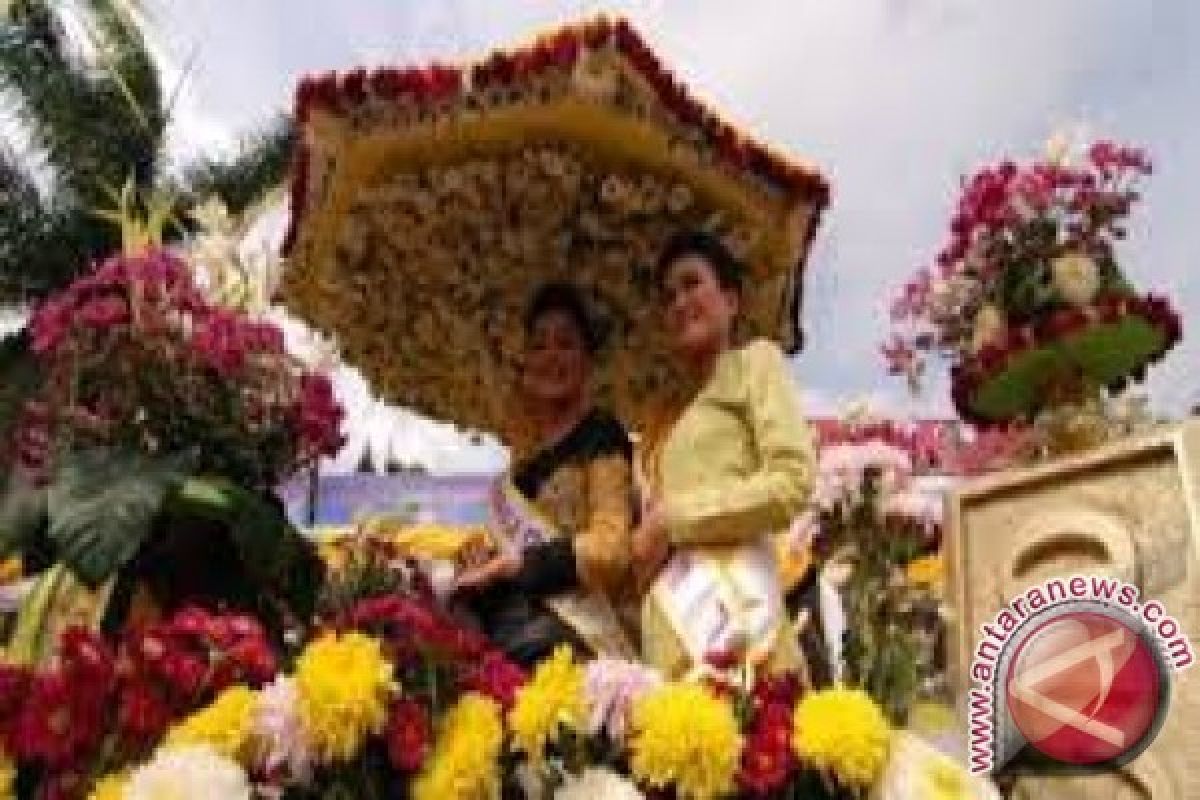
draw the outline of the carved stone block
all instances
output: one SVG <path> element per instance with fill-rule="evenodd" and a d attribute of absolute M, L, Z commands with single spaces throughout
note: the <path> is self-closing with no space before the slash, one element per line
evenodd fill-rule
<path fill-rule="evenodd" d="M 952 674 L 961 699 L 969 686 L 969 668 L 981 627 L 1024 590 L 1050 578 L 1083 573 L 1118 577 L 1138 586 L 1142 598 L 1159 600 L 1194 645 L 1200 640 L 1200 422 L 1193 421 L 1056 462 L 984 477 L 960 486 L 949 498 L 948 557 L 953 615 Z M 1074 778 L 1019 777 L 1012 797 L 1093 800 L 1148 798 L 1167 800 L 1200 798 L 1200 668 L 1173 674 L 1170 710 L 1161 733 L 1146 752 L 1115 774 Z"/>

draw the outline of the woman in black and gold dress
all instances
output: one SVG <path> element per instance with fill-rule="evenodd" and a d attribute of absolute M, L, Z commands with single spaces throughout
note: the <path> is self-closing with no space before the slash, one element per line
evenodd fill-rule
<path fill-rule="evenodd" d="M 622 425 L 611 415 L 594 407 L 589 387 L 591 366 L 600 342 L 581 294 L 568 284 L 550 284 L 536 292 L 524 319 L 525 349 L 519 384 L 520 403 L 509 438 L 513 468 L 497 482 L 493 492 L 493 533 L 499 549 L 483 561 L 466 567 L 456 578 L 486 632 L 514 661 L 529 666 L 548 656 L 558 644 L 569 643 L 583 655 L 633 656 L 635 652 L 613 609 L 627 579 L 632 506 L 631 444 Z"/>

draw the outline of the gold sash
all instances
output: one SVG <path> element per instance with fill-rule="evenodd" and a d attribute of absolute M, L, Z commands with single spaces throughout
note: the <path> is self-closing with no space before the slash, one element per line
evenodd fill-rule
<path fill-rule="evenodd" d="M 591 592 L 576 590 L 544 599 L 545 604 L 587 644 L 596 655 L 624 659 L 636 659 L 636 651 L 625 632 L 608 598 Z M 561 538 L 560 530 L 523 496 L 513 482 L 510 475 L 506 474 L 497 480 L 493 486 L 490 497 L 492 520 L 504 547 L 519 551 L 529 546 Z"/>
<path fill-rule="evenodd" d="M 687 547 L 676 553 L 657 578 L 650 592 L 650 598 L 662 611 L 691 661 L 693 673 L 706 671 L 709 657 L 716 655 L 737 655 L 739 663 L 760 664 L 769 659 L 785 620 L 778 570 L 773 549 L 766 541 L 743 545 L 715 547 Z"/>

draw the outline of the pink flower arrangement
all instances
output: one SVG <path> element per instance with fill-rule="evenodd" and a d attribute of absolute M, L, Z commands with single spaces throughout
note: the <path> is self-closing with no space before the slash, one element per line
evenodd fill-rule
<path fill-rule="evenodd" d="M 1094 143 L 1077 165 L 1050 158 L 1022 165 L 1009 160 L 980 170 L 965 181 L 945 242 L 932 264 L 920 268 L 895 297 L 890 310 L 895 329 L 881 348 L 889 372 L 919 383 L 928 354 L 942 356 L 953 363 L 954 401 L 961 414 L 975 420 L 968 401 L 983 380 L 1003 369 L 1013 357 L 1094 325 L 1136 316 L 1163 332 L 1163 347 L 1150 360 L 1162 355 L 1182 335 L 1179 319 L 1162 298 L 1136 296 L 1124 279 L 1116 259 L 1116 245 L 1127 237 L 1127 217 L 1140 198 L 1139 182 L 1153 170 L 1144 151 L 1105 141 Z"/>
<path fill-rule="evenodd" d="M 194 284 L 188 266 L 166 250 L 154 249 L 135 256 L 115 256 L 49 299 L 35 311 L 30 323 L 32 345 L 47 374 L 43 396 L 36 399 L 26 422 L 72 446 L 125 445 L 153 454 L 191 454 L 194 471 L 227 476 L 253 487 L 270 487 L 321 457 L 335 454 L 341 447 L 342 410 L 325 375 L 308 371 L 285 351 L 283 333 L 276 325 L 211 305 Z M 46 450 L 29 443 L 46 436 L 21 436 L 22 451 L 32 466 L 45 467 Z"/>

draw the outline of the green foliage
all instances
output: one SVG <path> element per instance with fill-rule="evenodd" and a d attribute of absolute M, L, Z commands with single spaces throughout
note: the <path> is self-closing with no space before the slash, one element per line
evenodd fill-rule
<path fill-rule="evenodd" d="M 153 522 L 167 495 L 181 479 L 173 464 L 132 451 L 109 451 L 97 450 L 77 453 L 66 462 L 48 491 L 47 506 L 49 523 L 48 536 L 61 560 L 85 583 L 94 588 L 130 561 L 150 534 Z"/>
<path fill-rule="evenodd" d="M 293 133 L 285 120 L 249 138 L 229 160 L 208 156 L 182 171 L 183 182 L 169 180 L 163 173 L 163 142 L 170 120 L 158 69 L 149 51 L 140 22 L 122 0 L 82 0 L 70 5 L 50 0 L 15 0 L 0 8 L 0 95 L 34 151 L 25 158 L 16 157 L 17 149 L 0 142 L 0 303 L 45 296 L 121 246 L 119 230 L 94 212 L 110 207 L 112 193 L 131 179 L 139 197 L 167 188 L 187 206 L 216 192 L 234 212 L 246 209 L 283 180 L 289 161 Z M 75 11 L 87 34 L 86 49 L 71 41 L 60 15 Z M 49 183 L 45 195 L 39 193 L 34 175 Z"/>

